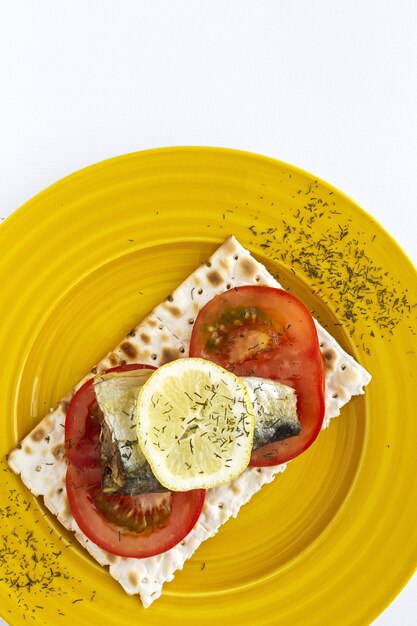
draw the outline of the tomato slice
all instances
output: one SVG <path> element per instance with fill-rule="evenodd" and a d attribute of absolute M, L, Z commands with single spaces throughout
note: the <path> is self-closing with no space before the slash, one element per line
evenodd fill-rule
<path fill-rule="evenodd" d="M 190 356 L 204 358 L 220 365 L 240 376 L 256 376 L 275 380 L 294 388 L 297 396 L 297 411 L 301 426 L 301 434 L 278 442 L 272 442 L 252 452 L 250 464 L 256 466 L 268 466 L 287 462 L 300 454 L 312 444 L 320 432 L 324 416 L 324 367 L 314 321 L 306 306 L 293 295 L 283 290 L 264 286 L 243 286 L 228 291 L 213 298 L 199 313 L 194 324 L 190 347 Z"/>
<path fill-rule="evenodd" d="M 72 513 L 79 527 L 90 540 L 108 552 L 121 556 L 143 558 L 157 555 L 170 549 L 182 541 L 193 528 L 199 517 L 204 501 L 204 490 L 158 494 L 147 494 L 139 496 L 129 496 L 104 494 L 101 490 L 101 470 L 97 468 L 85 468 L 81 470 L 71 463 L 67 471 L 66 482 L 67 492 Z M 150 519 L 152 523 L 145 530 L 137 531 L 120 526 L 116 514 L 123 515 L 126 520 L 130 511 L 139 519 L 139 523 L 143 528 Z M 104 508 L 97 506 L 97 493 L 104 501 Z"/>
<path fill-rule="evenodd" d="M 79 527 L 92 542 L 109 552 L 120 556 L 142 558 L 157 555 L 175 546 L 192 530 L 200 515 L 204 501 L 205 490 L 197 490 L 186 492 L 145 494 L 140 496 L 129 496 L 114 494 L 105 494 L 101 489 L 101 462 L 99 452 L 99 438 L 101 429 L 96 409 L 96 402 L 93 385 L 93 379 L 89 379 L 76 393 L 71 401 L 67 412 L 65 428 L 66 454 L 69 463 L 66 478 L 67 493 L 72 513 Z M 107 371 L 124 371 L 133 369 L 154 368 L 146 365 L 132 364 L 118 367 Z"/>

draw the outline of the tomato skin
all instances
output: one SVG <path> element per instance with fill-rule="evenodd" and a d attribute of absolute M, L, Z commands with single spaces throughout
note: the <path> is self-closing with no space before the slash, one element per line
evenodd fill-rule
<path fill-rule="evenodd" d="M 142 533 L 137 533 L 115 526 L 94 506 L 92 496 L 95 490 L 101 489 L 101 477 L 102 471 L 99 450 L 99 437 L 101 428 L 98 419 L 93 415 L 96 402 L 93 385 L 93 379 L 89 379 L 76 393 L 68 406 L 65 427 L 66 454 L 69 463 L 67 468 L 66 485 L 70 508 L 76 522 L 85 535 L 98 546 L 110 553 L 125 557 L 142 558 L 153 556 L 164 552 L 175 546 L 192 530 L 200 515 L 204 502 L 205 490 L 133 496 L 105 495 L 115 501 L 122 498 L 125 505 L 131 499 L 133 509 L 138 505 L 148 510 L 155 507 L 168 498 L 171 499 L 171 513 L 163 525 L 153 530 Z M 117 367 L 106 371 L 123 371 L 135 369 L 157 369 L 151 366 L 131 364 Z"/>
<path fill-rule="evenodd" d="M 324 394 L 324 367 L 314 321 L 306 306 L 293 295 L 281 289 L 263 286 L 244 286 L 230 290 L 215 297 L 200 311 L 194 324 L 190 346 L 190 356 L 208 359 L 232 371 L 238 376 L 257 376 L 274 380 L 293 387 L 297 396 L 297 413 L 302 426 L 300 435 L 268 444 L 252 452 L 250 466 L 269 466 L 287 462 L 307 449 L 317 437 L 321 429 L 325 411 Z M 245 348 L 239 348 L 235 321 L 220 331 L 221 339 L 216 349 L 212 347 L 213 328 L 219 328 L 218 320 L 228 319 L 231 311 L 254 311 L 252 319 L 250 315 L 241 317 L 237 327 Z M 247 337 L 251 338 L 252 346 L 248 346 Z M 258 353 L 253 349 L 256 345 L 260 346 Z"/>

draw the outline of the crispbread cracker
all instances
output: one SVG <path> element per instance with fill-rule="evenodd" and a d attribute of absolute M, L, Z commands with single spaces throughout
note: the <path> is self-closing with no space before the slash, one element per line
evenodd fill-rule
<path fill-rule="evenodd" d="M 185 562 L 205 539 L 214 535 L 222 524 L 232 516 L 236 516 L 241 506 L 266 483 L 271 481 L 277 473 L 285 470 L 285 465 L 268 468 L 250 468 L 228 485 L 208 490 L 202 513 L 194 529 L 180 544 L 160 555 L 144 559 L 125 558 L 111 555 L 94 544 L 80 531 L 71 513 L 65 488 L 66 467 L 64 437 L 65 414 L 70 398 L 84 381 L 105 369 L 127 362 L 139 362 L 156 366 L 187 355 L 194 320 L 201 308 L 216 295 L 228 289 L 242 285 L 259 285 L 280 286 L 263 265 L 258 262 L 233 237 L 229 237 L 222 246 L 169 296 L 81 381 L 59 404 L 55 411 L 47 415 L 9 455 L 9 463 L 34 495 L 42 495 L 46 505 L 66 528 L 75 532 L 77 539 L 101 565 L 108 565 L 110 573 L 129 594 L 140 594 L 143 605 L 147 607 L 161 595 L 163 583 L 172 580 L 177 569 L 181 569 Z M 326 367 L 326 404 L 325 427 L 331 418 L 339 414 L 341 407 L 354 395 L 363 393 L 363 388 L 370 380 L 369 374 L 316 322 L 317 329 Z"/>

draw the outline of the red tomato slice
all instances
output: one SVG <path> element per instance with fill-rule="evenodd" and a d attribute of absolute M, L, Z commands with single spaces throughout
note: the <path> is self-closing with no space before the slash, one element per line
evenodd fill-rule
<path fill-rule="evenodd" d="M 67 493 L 72 513 L 78 525 L 88 538 L 100 547 L 111 553 L 126 557 L 144 558 L 162 553 L 176 545 L 191 531 L 198 519 L 202 509 L 205 494 L 204 490 L 131 496 L 103 493 L 101 489 L 101 464 L 99 452 L 99 437 L 101 429 L 95 409 L 96 403 L 92 378 L 75 393 L 68 408 L 65 427 L 66 452 L 69 463 L 66 479 Z M 124 371 L 132 369 L 154 368 L 149 366 L 132 364 L 115 368 L 108 371 Z"/>
<path fill-rule="evenodd" d="M 309 447 L 319 434 L 324 416 L 324 368 L 314 321 L 306 306 L 293 295 L 283 290 L 264 286 L 243 286 L 228 291 L 215 297 L 200 311 L 194 324 L 190 347 L 190 356 L 203 358 L 212 361 L 241 376 L 256 376 L 275 380 L 294 388 L 297 396 L 297 410 L 302 432 L 296 436 L 266 445 L 252 452 L 250 465 L 269 466 L 286 462 L 297 456 Z"/>

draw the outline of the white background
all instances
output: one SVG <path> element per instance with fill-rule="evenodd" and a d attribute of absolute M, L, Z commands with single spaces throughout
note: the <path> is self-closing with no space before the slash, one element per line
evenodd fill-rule
<path fill-rule="evenodd" d="M 114 155 L 152 147 L 172 145 L 213 145 L 246 149 L 288 161 L 322 177 L 348 193 L 379 220 L 417 264 L 417 0 L 251 0 L 111 0 L 26 0 L 0 0 L 0 217 L 4 217 L 44 187 L 76 169 Z M 376 626 L 400 626 L 417 624 L 417 575 L 377 621 Z"/>

